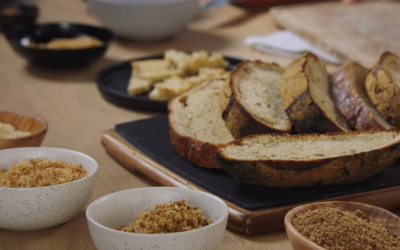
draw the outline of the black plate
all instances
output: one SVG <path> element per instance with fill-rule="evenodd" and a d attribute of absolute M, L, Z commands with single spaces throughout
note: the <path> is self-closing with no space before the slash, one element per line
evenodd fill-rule
<path fill-rule="evenodd" d="M 29 27 L 34 25 L 39 13 L 38 9 L 35 5 L 27 3 L 19 3 L 10 1 L 6 1 L 2 0 L 6 3 L 0 5 L 0 30 L 4 31 L 16 27 L 20 26 L 25 27 Z M 6 14 L 6 9 L 14 9 L 18 12 L 14 14 Z"/>
<path fill-rule="evenodd" d="M 116 130 L 122 137 L 146 155 L 174 173 L 202 188 L 226 200 L 243 208 L 251 211 L 270 208 L 329 199 L 360 193 L 393 187 L 400 186 L 400 163 L 398 162 L 387 168 L 378 174 L 366 180 L 359 182 L 345 185 L 327 186 L 305 187 L 289 189 L 267 188 L 263 188 L 245 184 L 230 176 L 220 169 L 208 169 L 199 167 L 184 160 L 176 153 L 170 143 L 168 129 L 168 119 L 166 115 L 162 115 L 148 119 L 117 125 Z"/>
<path fill-rule="evenodd" d="M 138 58 L 123 62 L 109 67 L 101 71 L 96 78 L 96 82 L 99 89 L 104 98 L 110 102 L 123 107 L 140 110 L 159 112 L 167 112 L 167 101 L 160 101 L 150 100 L 147 94 L 135 96 L 128 95 L 127 88 L 132 71 L 131 64 L 132 61 L 138 61 L 152 59 L 162 59 L 165 55 L 155 55 L 157 56 Z M 223 57 L 230 63 L 226 70 L 230 71 L 238 64 L 243 61 L 243 59 L 228 57 Z"/>
<path fill-rule="evenodd" d="M 32 27 L 19 27 L 5 32 L 8 40 L 16 52 L 26 59 L 30 63 L 36 65 L 52 68 L 68 68 L 86 66 L 102 56 L 106 51 L 110 42 L 114 35 L 109 29 L 93 26 L 70 23 L 50 23 L 48 24 L 35 25 Z M 44 43 L 56 38 L 73 38 L 83 35 L 89 35 L 98 39 L 103 42 L 102 46 L 80 49 L 72 49 L 58 50 L 33 48 L 22 45 L 22 39 L 29 39 L 37 43 Z"/>

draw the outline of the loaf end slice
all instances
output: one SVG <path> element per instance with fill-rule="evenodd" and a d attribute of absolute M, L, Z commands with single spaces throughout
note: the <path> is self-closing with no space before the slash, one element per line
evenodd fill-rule
<path fill-rule="evenodd" d="M 288 188 L 300 186 L 333 185 L 350 183 L 359 181 L 369 178 L 396 161 L 399 157 L 400 146 L 400 132 L 396 131 L 357 131 L 357 132 L 317 134 L 289 135 L 251 135 L 231 142 L 219 149 L 218 158 L 224 170 L 232 176 L 246 183 L 259 186 L 269 187 Z"/>
<path fill-rule="evenodd" d="M 223 118 L 227 127 L 235 138 L 239 138 L 250 134 L 267 133 L 286 133 L 291 131 L 291 123 L 284 111 L 282 105 L 280 98 L 279 87 L 280 80 L 283 70 L 280 66 L 259 61 L 246 61 L 235 68 L 230 77 L 230 83 L 231 97 L 223 113 Z"/>
<path fill-rule="evenodd" d="M 221 113 L 219 106 L 219 94 L 224 83 L 223 79 L 210 82 L 205 82 L 199 85 L 179 96 L 169 102 L 169 128 L 170 140 L 175 150 L 181 157 L 190 162 L 202 167 L 213 168 L 220 168 L 220 164 L 216 157 L 217 147 L 234 139 L 226 127 L 224 121 L 222 120 Z"/>
<path fill-rule="evenodd" d="M 388 130 L 393 128 L 377 110 L 367 95 L 365 88 L 365 81 L 368 74 L 368 70 L 357 63 L 353 62 L 350 62 L 333 74 L 330 80 L 332 97 L 341 113 L 342 113 L 352 127 L 356 130 L 364 131 L 373 130 Z"/>
<path fill-rule="evenodd" d="M 295 60 L 286 68 L 281 80 L 280 87 L 280 92 L 284 109 L 289 117 L 294 126 L 295 131 L 299 133 L 320 133 L 329 132 L 350 131 L 351 127 L 336 107 L 329 93 L 329 77 L 324 65 L 317 57 L 309 53 L 306 53 Z"/>
<path fill-rule="evenodd" d="M 397 127 L 400 127 L 400 57 L 390 52 L 384 52 L 376 63 L 368 75 L 365 85 L 368 96 L 377 109 L 389 123 Z"/>

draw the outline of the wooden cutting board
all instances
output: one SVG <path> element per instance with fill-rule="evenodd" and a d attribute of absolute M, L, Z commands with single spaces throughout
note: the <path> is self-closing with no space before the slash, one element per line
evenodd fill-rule
<path fill-rule="evenodd" d="M 400 2 L 368 1 L 356 4 L 348 4 L 337 2 L 284 6 L 271 9 L 271 14 L 275 22 L 280 26 L 296 33 L 318 46 L 345 61 L 349 59 L 357 62 L 366 67 L 371 67 L 380 54 L 386 51 L 400 54 Z"/>
<path fill-rule="evenodd" d="M 168 123 L 167 115 L 142 120 L 119 124 L 115 128 L 104 133 L 101 140 L 108 153 L 125 167 L 130 170 L 137 170 L 162 185 L 189 188 L 211 193 L 225 200 L 229 207 L 229 216 L 228 227 L 237 232 L 250 235 L 276 231 L 284 229 L 284 216 L 291 209 L 299 205 L 325 200 L 333 200 L 361 202 L 389 209 L 394 209 L 400 207 L 400 181 L 398 177 L 400 173 L 399 162 L 387 168 L 377 175 L 361 182 L 345 185 L 331 186 L 302 187 L 291 189 L 264 188 L 244 184 L 230 176 L 220 169 L 213 169 L 201 168 L 182 159 L 174 150 L 169 140 Z"/>

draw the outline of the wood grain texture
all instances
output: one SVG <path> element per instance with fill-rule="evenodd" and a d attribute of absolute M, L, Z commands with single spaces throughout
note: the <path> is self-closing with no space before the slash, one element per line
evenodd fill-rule
<path fill-rule="evenodd" d="M 103 131 L 119 123 L 147 118 L 155 114 L 134 111 L 121 108 L 108 103 L 102 98 L 94 83 L 94 77 L 99 70 L 114 63 L 138 57 L 159 54 L 170 48 L 188 51 L 205 49 L 223 53 L 227 55 L 255 60 L 259 59 L 285 66 L 291 59 L 259 53 L 244 46 L 243 41 L 247 36 L 268 34 L 277 31 L 268 12 L 248 11 L 228 5 L 221 8 L 200 13 L 196 20 L 189 25 L 188 29 L 175 38 L 158 43 L 138 43 L 119 39 L 113 42 L 104 57 L 90 67 L 82 70 L 50 71 L 29 66 L 13 51 L 4 38 L 0 36 L 0 109 L 21 113 L 41 115 L 48 121 L 49 129 L 42 146 L 67 148 L 85 153 L 95 158 L 99 164 L 96 187 L 90 201 L 113 192 L 127 189 L 159 185 L 136 171 L 131 172 L 109 157 L 100 143 L 99 138 Z M 0 229 L 0 250 L 95 250 L 88 229 L 84 210 L 79 215 L 65 224 L 49 229 L 30 232 L 14 232 Z M 39 22 L 69 21 L 90 24 L 100 24 L 89 14 L 83 0 L 30 0 L 39 5 L 40 11 Z M 262 250 L 293 250 L 284 231 L 251 236 L 240 235 L 228 229 L 218 250 L 241 250 L 245 249 Z M 371 201 L 377 197 L 372 194 Z M 387 194 L 378 194 L 384 198 Z"/>
<path fill-rule="evenodd" d="M 344 60 L 350 59 L 359 63 L 365 67 L 370 68 L 383 52 L 389 51 L 400 54 L 400 32 L 397 31 L 400 24 L 400 4 L 396 2 L 367 1 L 357 4 L 347 4 L 339 2 L 320 3 L 297 6 L 285 6 L 273 8 L 271 11 L 272 16 L 277 24 L 298 34 L 322 48 L 335 54 Z"/>
<path fill-rule="evenodd" d="M 17 130 L 23 131 L 27 131 L 31 133 L 30 135 L 18 138 L 8 139 L 0 139 L 0 150 L 3 149 L 21 147 L 33 147 L 40 146 L 46 134 L 47 130 L 47 122 L 43 118 L 39 116 L 31 115 L 20 114 L 12 112 L 0 111 L 0 122 L 10 124 Z"/>
<path fill-rule="evenodd" d="M 300 206 L 295 208 L 288 212 L 286 216 L 284 221 L 287 234 L 292 245 L 294 250 L 327 250 L 324 248 L 319 246 L 302 235 L 294 228 L 292 224 L 297 214 L 306 212 L 310 210 L 329 207 L 333 208 L 337 208 L 346 211 L 353 212 L 357 210 L 361 210 L 368 218 L 371 222 L 386 226 L 388 228 L 396 235 L 399 236 L 400 234 L 400 218 L 396 215 L 384 209 L 378 207 L 360 203 L 348 202 L 342 202 L 334 201 L 332 202 L 326 202 L 316 203 Z"/>
<path fill-rule="evenodd" d="M 131 171 L 139 171 L 157 183 L 166 186 L 186 187 L 207 192 L 207 191 L 201 188 L 180 176 L 167 169 L 144 154 L 130 144 L 117 133 L 113 130 L 107 130 L 103 135 L 101 140 L 108 153 L 125 167 Z M 283 220 L 286 213 L 297 205 L 290 205 L 276 208 L 253 211 L 246 210 L 232 203 L 225 201 L 228 205 L 229 209 L 229 213 L 228 228 L 242 234 L 252 235 L 283 230 L 284 227 Z M 400 193 L 400 187 L 396 187 L 340 197 L 333 199 L 336 200 L 363 202 L 391 209 L 391 208 L 400 206 L 400 202 L 396 198 Z"/>

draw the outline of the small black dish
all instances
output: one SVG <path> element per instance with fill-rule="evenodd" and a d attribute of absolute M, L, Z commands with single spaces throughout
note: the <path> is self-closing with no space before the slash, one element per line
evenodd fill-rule
<path fill-rule="evenodd" d="M 148 94 L 133 96 L 128 95 L 127 90 L 132 71 L 131 62 L 152 59 L 162 59 L 165 55 L 156 55 L 158 56 L 145 57 L 126 61 L 106 68 L 99 73 L 96 78 L 97 87 L 106 100 L 114 104 L 124 107 L 137 110 L 159 112 L 166 112 L 168 103 L 167 101 L 158 101 L 149 99 Z M 226 70 L 230 71 L 238 64 L 244 61 L 244 59 L 229 57 L 225 57 L 223 58 L 229 62 L 229 64 Z"/>
<path fill-rule="evenodd" d="M 70 23 L 54 23 L 35 25 L 32 27 L 17 27 L 11 30 L 7 30 L 5 33 L 8 40 L 16 52 L 23 57 L 30 63 L 34 65 L 50 68 L 73 68 L 86 66 L 102 56 L 106 51 L 110 42 L 114 36 L 110 30 L 94 26 Z M 84 35 L 89 35 L 98 39 L 102 42 L 102 46 L 78 49 L 47 49 L 30 47 L 23 42 L 29 43 L 30 40 L 36 43 L 45 43 L 55 38 L 74 38 Z"/>
<path fill-rule="evenodd" d="M 29 27 L 34 26 L 36 20 L 39 14 L 39 10 L 35 5 L 27 3 L 17 3 L 8 1 L 1 5 L 0 6 L 0 31 L 4 31 L 18 27 L 22 26 L 23 27 Z"/>

